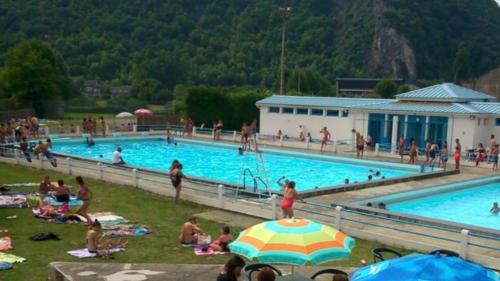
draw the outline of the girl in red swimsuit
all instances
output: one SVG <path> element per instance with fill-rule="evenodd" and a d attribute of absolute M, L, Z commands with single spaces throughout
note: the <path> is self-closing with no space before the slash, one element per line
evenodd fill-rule
<path fill-rule="evenodd" d="M 294 200 L 299 198 L 302 202 L 303 201 L 299 196 L 295 189 L 295 181 L 291 181 L 284 185 L 284 195 L 282 200 L 280 206 L 282 210 L 284 219 L 285 218 L 291 218 L 294 216 L 293 209 Z"/>

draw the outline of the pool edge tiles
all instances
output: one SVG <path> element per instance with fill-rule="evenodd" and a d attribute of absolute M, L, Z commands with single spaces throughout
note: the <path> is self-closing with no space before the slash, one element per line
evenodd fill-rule
<path fill-rule="evenodd" d="M 454 217 L 443 218 L 438 215 L 434 216 L 424 214 L 417 212 L 409 212 L 396 209 L 391 209 L 391 205 L 408 203 L 409 204 L 435 197 L 443 196 L 447 194 L 451 195 L 476 188 L 492 188 L 488 186 L 500 182 L 500 175 L 491 176 L 472 179 L 464 181 L 425 187 L 414 190 L 392 193 L 391 194 L 344 202 L 342 205 L 349 208 L 357 209 L 361 211 L 373 213 L 378 213 L 392 217 L 437 225 L 451 227 L 457 229 L 467 229 L 482 233 L 492 234 L 500 237 L 500 228 L 489 227 L 483 222 L 477 222 L 476 217 L 465 220 L 458 217 Z M 379 202 L 383 202 L 388 206 L 388 210 L 384 210 L 365 206 L 369 202 L 375 205 Z M 487 211 L 488 211 L 491 206 L 487 206 Z M 500 224 L 500 214 L 498 218 Z M 495 200 L 492 197 L 492 202 Z"/>
<path fill-rule="evenodd" d="M 306 197 L 308 197 L 363 188 L 380 186 L 385 184 L 431 177 L 446 174 L 441 171 L 420 173 L 420 167 L 404 164 L 383 162 L 361 159 L 357 159 L 328 155 L 321 155 L 312 153 L 291 151 L 280 149 L 275 149 L 263 148 L 262 151 L 271 155 L 320 161 L 327 161 L 336 164 L 349 164 L 374 169 L 392 169 L 403 172 L 399 175 L 394 175 L 385 179 L 375 178 L 371 181 L 360 181 L 356 184 L 353 179 L 351 184 L 345 185 L 337 181 L 334 183 L 323 180 L 323 185 L 306 189 L 299 191 Z M 150 136 L 94 138 L 96 145 L 103 143 L 111 144 L 110 143 L 142 141 L 160 141 L 165 140 L 165 136 L 155 135 Z M 224 143 L 177 138 L 176 142 L 195 145 L 216 147 L 236 150 L 239 145 L 231 143 Z M 101 160 L 76 153 L 74 154 L 68 151 L 60 150 L 53 153 L 66 157 L 73 157 L 88 161 L 108 163 L 108 160 Z M 191 174 L 201 179 L 205 179 L 209 182 L 223 184 L 227 186 L 240 187 L 243 185 L 238 181 L 230 183 L 222 178 L 206 178 L 201 174 Z M 67 145 L 83 144 L 83 138 L 77 138 L 70 140 L 56 140 L 54 144 Z M 151 172 L 157 172 L 164 173 L 164 169 L 158 169 L 153 166 L 140 166 L 136 165 L 129 165 L 128 168 L 136 168 Z M 272 188 L 273 193 L 282 194 L 276 188 Z M 270 183 L 274 183 L 274 180 L 270 181 Z M 259 189 L 264 190 L 261 186 Z"/>

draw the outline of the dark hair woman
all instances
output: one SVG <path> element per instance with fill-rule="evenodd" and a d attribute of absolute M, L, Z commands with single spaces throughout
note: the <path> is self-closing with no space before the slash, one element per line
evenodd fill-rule
<path fill-rule="evenodd" d="M 239 256 L 236 255 L 227 261 L 224 267 L 224 271 L 219 274 L 217 278 L 217 281 L 237 281 L 237 280 L 241 274 L 241 271 L 245 265 L 245 263 L 243 259 Z"/>

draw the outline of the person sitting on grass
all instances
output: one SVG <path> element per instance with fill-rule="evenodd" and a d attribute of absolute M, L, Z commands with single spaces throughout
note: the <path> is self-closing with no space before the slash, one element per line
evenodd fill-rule
<path fill-rule="evenodd" d="M 58 180 L 58 186 L 54 188 L 55 190 L 55 197 L 57 201 L 62 203 L 71 201 L 70 200 L 70 189 L 66 186 L 65 185 L 63 180 L 62 179 Z"/>
<path fill-rule="evenodd" d="M 244 268 L 245 264 L 244 260 L 239 256 L 235 255 L 225 263 L 224 269 L 217 277 L 216 281 L 236 281 L 240 279 L 242 269 Z"/>
<path fill-rule="evenodd" d="M 197 222 L 195 217 L 190 217 L 187 222 L 184 223 L 181 228 L 181 232 L 179 238 L 180 242 L 183 244 L 197 244 L 198 242 L 199 234 L 203 234 L 203 230 L 197 226 Z"/>
<path fill-rule="evenodd" d="M 123 248 L 127 245 L 128 241 L 123 241 L 121 238 L 114 242 L 110 240 L 104 242 L 103 236 L 100 235 L 101 228 L 101 224 L 97 219 L 91 224 L 91 229 L 87 231 L 86 236 L 86 246 L 89 253 L 95 253 L 98 257 L 109 258 L 111 255 L 111 249 Z"/>
<path fill-rule="evenodd" d="M 233 239 L 232 235 L 231 235 L 229 226 L 223 226 L 221 230 L 221 232 L 220 236 L 209 245 L 210 248 L 217 252 L 230 252 L 230 250 L 228 246 L 229 244 Z"/>
<path fill-rule="evenodd" d="M 257 278 L 257 281 L 275 281 L 276 277 L 276 274 L 268 267 L 264 267 L 258 271 L 256 278 Z"/>
<path fill-rule="evenodd" d="M 40 183 L 39 188 L 39 193 L 42 195 L 46 195 L 50 192 L 54 190 L 54 186 L 50 181 L 50 180 L 49 176 L 45 176 L 43 181 Z"/>

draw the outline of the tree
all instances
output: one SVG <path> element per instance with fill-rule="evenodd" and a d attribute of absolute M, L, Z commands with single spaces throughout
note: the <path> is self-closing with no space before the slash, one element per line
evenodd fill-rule
<path fill-rule="evenodd" d="M 397 88 L 397 93 L 399 94 L 404 93 L 410 91 L 410 87 L 406 84 L 401 84 L 403 85 L 399 85 Z"/>
<path fill-rule="evenodd" d="M 398 92 L 398 88 L 397 86 L 392 80 L 388 79 L 382 79 L 382 80 L 378 82 L 374 88 L 374 92 L 383 98 L 393 98 Z"/>
<path fill-rule="evenodd" d="M 466 61 L 466 50 L 465 43 L 461 42 L 458 47 L 458 48 L 453 65 L 453 69 L 454 81 L 455 83 L 460 85 L 462 80 L 463 81 L 468 78 L 467 77 L 468 71 L 468 67 Z"/>
<path fill-rule="evenodd" d="M 37 40 L 27 40 L 8 50 L 5 60 L 5 66 L 2 73 L 2 79 L 9 94 L 19 102 L 23 104 L 32 106 L 39 117 L 45 117 L 49 112 L 46 107 L 52 102 L 67 99 L 70 94 L 70 87 L 71 83 L 63 59 L 53 51 L 51 47 L 47 44 Z"/>

